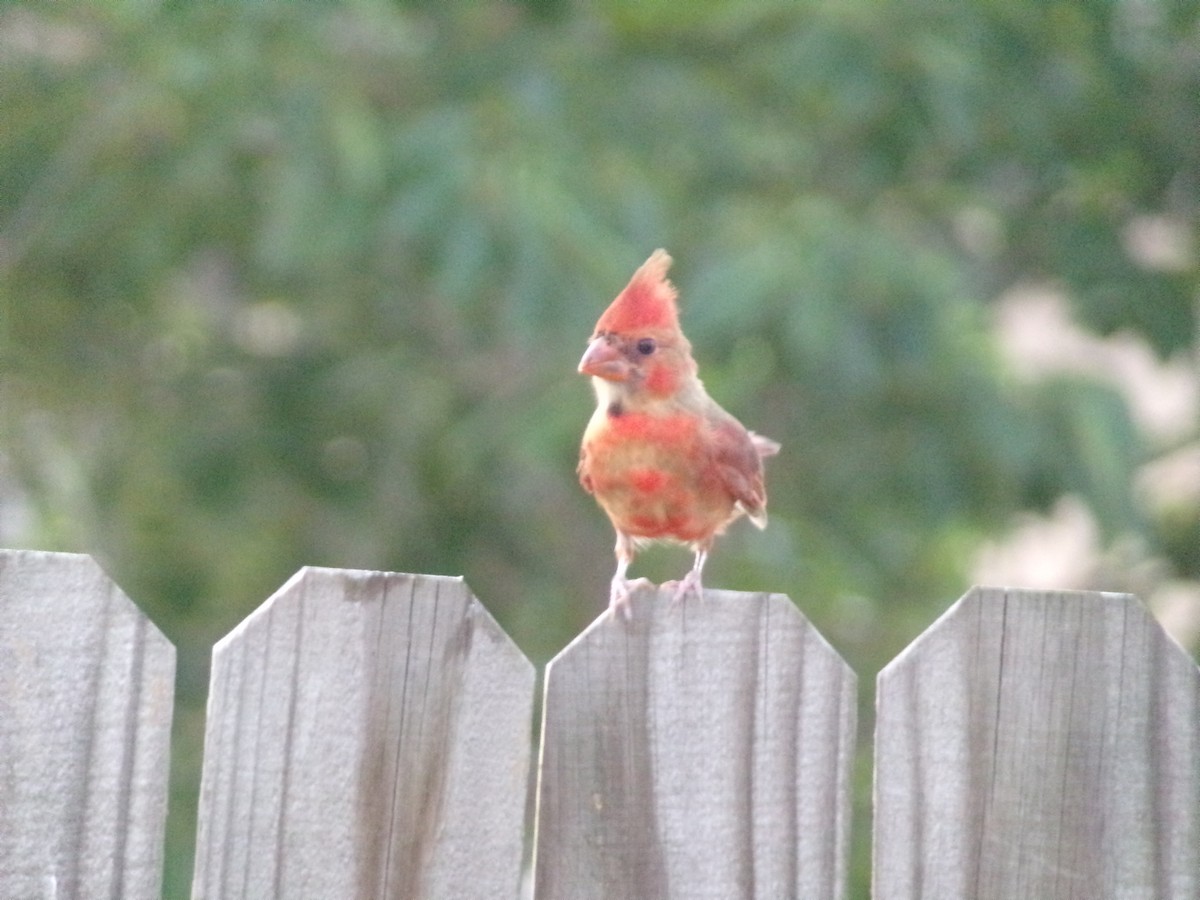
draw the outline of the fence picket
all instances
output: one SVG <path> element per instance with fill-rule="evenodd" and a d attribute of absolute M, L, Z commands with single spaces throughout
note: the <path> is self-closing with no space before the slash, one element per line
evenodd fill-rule
<path fill-rule="evenodd" d="M 673 604 L 669 591 L 642 590 L 634 595 L 632 621 L 602 616 L 551 662 L 547 669 L 534 877 L 538 900 L 566 898 L 726 898 L 841 897 L 845 886 L 855 714 L 855 676 L 785 596 L 708 591 L 702 600 Z"/>
<path fill-rule="evenodd" d="M 534 670 L 459 579 L 306 567 L 215 647 L 206 736 L 193 898 L 240 897 L 515 897 L 520 877 L 534 677 Z"/>
<path fill-rule="evenodd" d="M 87 555 L 0 549 L 0 898 L 84 897 L 157 898 L 160 892 L 175 658 L 174 648 Z"/>
<path fill-rule="evenodd" d="M 1192 900 L 1200 895 L 1200 670 L 1130 595 L 974 588 L 879 674 L 876 743 L 874 898 L 1027 897 Z"/>

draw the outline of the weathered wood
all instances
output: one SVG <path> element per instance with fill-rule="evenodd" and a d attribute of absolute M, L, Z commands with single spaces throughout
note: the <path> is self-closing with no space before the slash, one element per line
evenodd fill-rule
<path fill-rule="evenodd" d="M 63 897 L 158 898 L 160 890 L 175 663 L 174 648 L 88 556 L 3 549 L 0 553 L 0 898 L 16 900 Z"/>
<path fill-rule="evenodd" d="M 874 898 L 1122 898 L 1126 900 L 1193 900 L 1200 895 L 1200 671 L 1130 595 L 973 589 L 879 675 L 876 744 Z"/>
<path fill-rule="evenodd" d="M 537 900 L 568 898 L 688 898 L 838 898 L 844 892 L 850 813 L 850 777 L 855 721 L 855 676 L 785 596 L 708 591 L 702 600 L 673 604 L 669 591 L 642 590 L 633 596 L 633 621 L 602 616 L 549 664 L 546 679 L 535 858 Z"/>
<path fill-rule="evenodd" d="M 215 646 L 210 692 L 193 897 L 431 898 L 516 897 L 520 873 L 535 671 L 458 578 L 306 568 Z"/>

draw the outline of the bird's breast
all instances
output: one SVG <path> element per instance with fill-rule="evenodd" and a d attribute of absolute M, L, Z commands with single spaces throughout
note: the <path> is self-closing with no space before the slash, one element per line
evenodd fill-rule
<path fill-rule="evenodd" d="M 701 418 L 685 414 L 653 415 L 625 409 L 616 415 L 601 407 L 584 435 L 584 446 L 587 473 L 593 493 L 619 529 L 635 536 L 692 542 L 705 539 L 728 520 L 734 501 L 722 484 L 712 458 L 712 450 Z"/>
<path fill-rule="evenodd" d="M 595 437 L 616 447 L 626 445 L 665 450 L 671 452 L 693 445 L 699 437 L 701 420 L 694 416 L 679 413 L 663 415 L 656 415 L 628 409 L 619 402 L 613 402 L 605 409 L 602 421 L 593 420 Z"/>

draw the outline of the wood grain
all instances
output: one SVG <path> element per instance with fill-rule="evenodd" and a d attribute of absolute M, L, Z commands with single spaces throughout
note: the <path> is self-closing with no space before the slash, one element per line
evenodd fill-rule
<path fill-rule="evenodd" d="M 529 765 L 534 670 L 459 579 L 374 572 L 306 568 L 215 647 L 201 793 L 201 814 L 193 897 L 451 898 L 516 896 L 521 870 L 523 823 Z"/>
<path fill-rule="evenodd" d="M 879 675 L 876 744 L 874 897 L 881 898 L 1002 898 L 1025 897 L 1193 900 L 1200 895 L 1200 670 L 1129 595 L 976 588 L 966 595 Z"/>
<path fill-rule="evenodd" d="M 633 621 L 602 616 L 551 662 L 547 672 L 537 821 L 536 898 L 606 898 L 835 898 L 844 895 L 855 715 L 855 676 L 785 596 L 708 591 L 702 600 L 673 604 L 669 593 L 643 589 L 632 598 Z"/>
<path fill-rule="evenodd" d="M 88 556 L 0 549 L 0 897 L 10 900 L 65 897 L 158 898 L 160 891 L 175 664 L 175 649 Z"/>

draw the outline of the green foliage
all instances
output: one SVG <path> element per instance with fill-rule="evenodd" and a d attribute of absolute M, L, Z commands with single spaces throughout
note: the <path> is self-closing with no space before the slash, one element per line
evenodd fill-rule
<path fill-rule="evenodd" d="M 711 562 L 712 584 L 788 591 L 858 669 L 864 682 L 964 587 L 972 548 L 1024 509 L 1045 509 L 1067 491 L 1085 497 L 1108 534 L 1133 533 L 1195 578 L 1197 509 L 1158 522 L 1135 503 L 1131 476 L 1152 451 L 1112 389 L 1078 379 L 1029 384 L 1012 378 L 994 344 L 989 304 L 1008 287 L 1038 280 L 1062 286 L 1081 321 L 1103 334 L 1130 328 L 1164 354 L 1195 350 L 1200 97 L 1197 6 L 1071 2 L 891 3 L 527 3 L 25 5 L 0 12 L 0 460 L 13 475 L 0 488 L 0 533 L 5 541 L 94 552 L 180 648 L 181 703 L 168 896 L 184 896 L 208 647 L 302 564 L 462 573 L 532 658 L 543 662 L 601 609 L 611 565 L 609 526 L 573 480 L 576 443 L 593 401 L 573 367 L 595 317 L 654 247 L 674 254 L 685 323 L 711 391 L 748 424 L 785 444 L 770 468 L 772 530 L 730 534 Z M 1192 239 L 1191 255 L 1164 268 L 1128 251 L 1128 223 L 1139 214 L 1169 216 Z M 638 566 L 655 578 L 679 574 L 685 558 L 664 550 Z M 31 508 L 25 528 L 5 523 L 16 497 Z"/>

